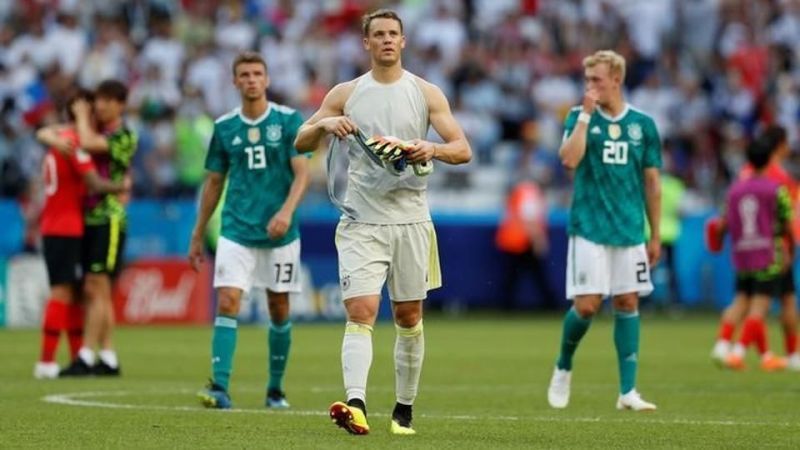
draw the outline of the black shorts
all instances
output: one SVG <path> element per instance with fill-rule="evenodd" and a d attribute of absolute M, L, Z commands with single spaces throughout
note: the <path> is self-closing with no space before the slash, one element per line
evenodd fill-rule
<path fill-rule="evenodd" d="M 47 270 L 50 286 L 66 284 L 76 284 L 81 280 L 82 276 L 81 260 L 82 244 L 82 239 L 78 237 L 52 236 L 43 236 L 43 252 Z"/>
<path fill-rule="evenodd" d="M 783 285 L 784 283 L 783 276 L 778 276 L 774 278 L 766 279 L 759 279 L 749 276 L 736 275 L 736 292 L 742 292 L 749 296 L 756 294 L 767 295 L 770 299 L 780 297 L 783 291 Z"/>
<path fill-rule="evenodd" d="M 118 222 L 113 221 L 109 224 L 97 225 L 86 225 L 84 234 L 82 258 L 83 270 L 85 274 L 96 273 L 94 274 L 106 273 L 113 276 L 117 274 L 121 267 L 121 260 L 124 248 L 125 236 L 124 230 L 120 227 Z"/>
<path fill-rule="evenodd" d="M 791 268 L 781 277 L 781 296 L 788 294 L 794 293 L 795 289 L 794 274 Z"/>

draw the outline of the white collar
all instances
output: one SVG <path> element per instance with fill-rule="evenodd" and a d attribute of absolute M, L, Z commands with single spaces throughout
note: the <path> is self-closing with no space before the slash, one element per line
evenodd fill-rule
<path fill-rule="evenodd" d="M 241 111 L 241 107 L 236 108 L 236 111 L 239 117 L 242 122 L 248 125 L 255 125 L 262 121 L 270 114 L 272 106 L 272 102 L 268 102 L 268 105 L 264 113 L 260 116 L 254 119 L 250 119 L 244 116 Z"/>
<path fill-rule="evenodd" d="M 612 117 L 606 112 L 598 105 L 596 110 L 601 116 L 607 120 L 612 122 L 616 122 L 620 120 L 628 113 L 630 109 L 630 105 L 626 102 L 623 109 L 616 117 Z"/>

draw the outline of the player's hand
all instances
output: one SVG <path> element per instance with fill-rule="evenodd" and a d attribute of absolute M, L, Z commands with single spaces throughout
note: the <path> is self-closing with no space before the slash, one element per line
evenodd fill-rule
<path fill-rule="evenodd" d="M 292 213 L 281 209 L 272 217 L 267 226 L 266 229 L 267 234 L 270 239 L 278 239 L 283 237 L 287 232 L 291 223 L 292 217 Z"/>
<path fill-rule="evenodd" d="M 91 112 L 91 105 L 84 99 L 79 99 L 74 101 L 71 108 L 73 113 L 76 117 L 83 117 L 85 118 L 90 116 Z"/>
<path fill-rule="evenodd" d="M 68 155 L 73 153 L 77 148 L 76 143 L 74 140 L 66 138 L 62 136 L 59 136 L 54 139 L 52 147 L 64 155 Z"/>
<path fill-rule="evenodd" d="M 354 121 L 345 116 L 338 116 L 334 117 L 331 117 L 320 120 L 320 124 L 326 133 L 330 133 L 335 135 L 340 138 L 345 138 L 347 135 L 355 133 L 358 128 Z"/>
<path fill-rule="evenodd" d="M 584 94 L 582 105 L 582 111 L 588 114 L 592 114 L 596 108 L 598 99 L 598 96 L 595 90 L 587 90 Z"/>
<path fill-rule="evenodd" d="M 661 248 L 661 243 L 660 239 L 656 238 L 651 238 L 647 245 L 647 252 L 649 264 L 651 268 L 655 266 L 658 262 L 660 258 Z"/>
<path fill-rule="evenodd" d="M 190 243 L 189 248 L 188 259 L 191 266 L 196 272 L 199 271 L 202 264 L 205 260 L 205 253 L 204 253 L 202 237 L 193 234 Z"/>
<path fill-rule="evenodd" d="M 411 163 L 420 163 L 427 162 L 433 159 L 435 152 L 435 144 L 431 142 L 419 139 L 411 140 L 406 155 L 407 160 Z"/>

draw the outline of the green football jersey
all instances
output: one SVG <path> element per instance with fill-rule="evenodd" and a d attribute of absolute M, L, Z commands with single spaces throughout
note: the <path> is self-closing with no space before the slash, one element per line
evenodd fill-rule
<path fill-rule="evenodd" d="M 128 172 L 137 148 L 137 135 L 132 129 L 124 125 L 107 135 L 108 149 L 107 153 L 98 153 L 92 155 L 98 174 L 115 182 L 122 182 Z M 118 221 L 123 230 L 127 224 L 125 206 L 119 194 L 93 194 L 87 198 L 84 219 L 86 225 L 102 225 L 110 223 L 112 218 Z"/>
<path fill-rule="evenodd" d="M 238 108 L 216 120 L 205 164 L 207 170 L 227 174 L 227 191 L 223 206 L 221 236 L 243 245 L 251 247 L 276 247 L 286 245 L 299 237 L 299 228 L 294 216 L 288 232 L 278 240 L 269 239 L 265 229 L 269 221 L 284 203 L 294 178 L 290 160 L 298 154 L 294 146 L 294 140 L 303 121 L 300 113 L 291 108 L 270 102 L 267 111 L 259 118 L 251 120 L 243 116 Z"/>
<path fill-rule="evenodd" d="M 614 119 L 598 109 L 592 114 L 587 133 L 586 153 L 576 169 L 574 180 L 574 189 L 568 228 L 569 235 L 578 235 L 593 242 L 604 245 L 621 246 L 637 245 L 644 242 L 645 201 L 644 168 L 661 168 L 661 144 L 659 134 L 652 118 L 627 104 L 624 111 Z M 574 107 L 566 117 L 564 139 L 568 137 L 574 129 L 581 107 Z"/>

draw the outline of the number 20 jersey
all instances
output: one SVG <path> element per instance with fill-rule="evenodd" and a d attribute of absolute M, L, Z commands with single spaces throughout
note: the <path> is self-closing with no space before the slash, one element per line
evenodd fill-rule
<path fill-rule="evenodd" d="M 260 117 L 252 120 L 243 116 L 238 108 L 222 116 L 216 120 L 205 164 L 206 169 L 214 172 L 227 173 L 227 187 L 222 214 L 221 236 L 248 247 L 277 247 L 285 245 L 299 237 L 298 222 L 293 219 L 289 229 L 281 239 L 270 240 L 266 233 L 266 225 L 282 206 L 288 194 L 294 178 L 290 160 L 298 154 L 293 145 L 297 132 L 303 121 L 301 115 L 291 108 L 270 102 L 266 112 Z"/>
<path fill-rule="evenodd" d="M 652 118 L 626 104 L 625 110 L 613 119 L 598 108 L 592 115 L 587 130 L 586 153 L 575 171 L 573 196 L 568 229 L 569 235 L 578 235 L 598 244 L 616 246 L 633 246 L 644 242 L 645 199 L 644 180 L 644 168 L 661 168 L 661 146 L 659 134 Z M 576 106 L 569 113 L 565 122 L 564 141 L 571 134 L 575 127 L 581 108 Z"/>

